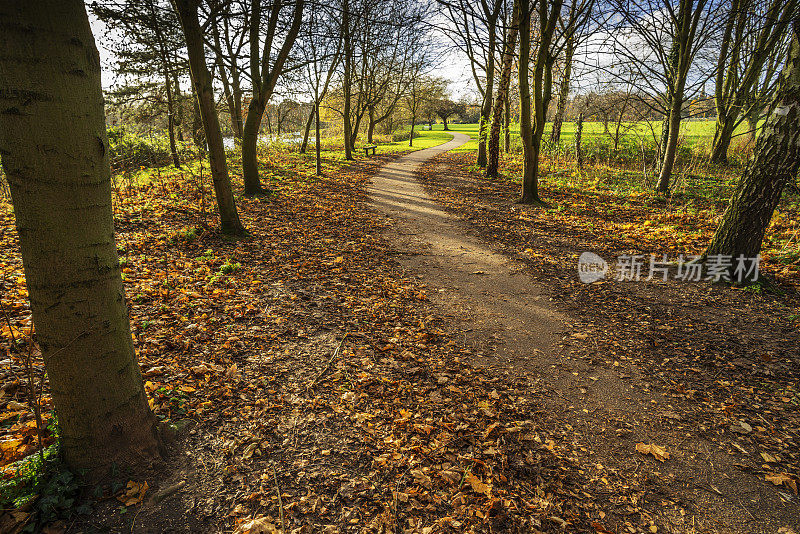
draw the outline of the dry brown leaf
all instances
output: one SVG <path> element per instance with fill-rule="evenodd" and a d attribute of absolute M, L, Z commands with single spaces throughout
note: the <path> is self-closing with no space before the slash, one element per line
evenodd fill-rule
<path fill-rule="evenodd" d="M 492 489 L 491 485 L 486 484 L 481 481 L 478 477 L 471 473 L 467 473 L 464 478 L 464 482 L 470 485 L 473 491 L 477 493 L 486 495 L 487 497 L 491 498 L 492 492 L 491 494 Z"/>
<path fill-rule="evenodd" d="M 636 451 L 642 454 L 646 455 L 650 454 L 658 460 L 662 462 L 669 459 L 670 455 L 665 448 L 659 446 L 654 444 L 646 444 L 641 442 L 636 444 Z"/>
<path fill-rule="evenodd" d="M 237 527 L 233 534 L 276 534 L 280 532 L 278 528 L 264 517 L 259 517 L 244 522 Z"/>
<path fill-rule="evenodd" d="M 766 480 L 777 486 L 783 485 L 793 490 L 796 495 L 798 494 L 798 490 L 797 481 L 790 476 L 784 473 L 775 473 L 773 474 L 767 474 L 765 477 Z"/>
<path fill-rule="evenodd" d="M 143 498 L 149 487 L 147 482 L 140 483 L 130 480 L 127 484 L 125 491 L 120 495 L 117 496 L 117 500 L 124 504 L 126 506 L 133 506 L 142 502 Z"/>

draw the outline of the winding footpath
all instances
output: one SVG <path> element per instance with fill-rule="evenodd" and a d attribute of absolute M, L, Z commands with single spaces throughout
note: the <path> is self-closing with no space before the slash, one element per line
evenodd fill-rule
<path fill-rule="evenodd" d="M 509 368 L 524 372 L 528 361 L 538 367 L 550 357 L 567 326 L 564 318 L 553 308 L 548 297 L 536 288 L 522 271 L 524 265 L 489 249 L 466 223 L 441 209 L 415 178 L 417 171 L 433 157 L 463 145 L 470 137 L 460 133 L 453 133 L 453 139 L 441 145 L 408 154 L 388 164 L 374 177 L 369 191 L 373 206 L 393 221 L 389 226 L 390 238 L 395 245 L 399 261 L 410 274 L 420 277 L 427 286 L 431 300 L 442 307 L 446 314 L 469 322 L 475 334 L 470 342 L 476 345 L 479 353 L 498 342 L 504 346 L 501 352 L 476 363 Z"/>

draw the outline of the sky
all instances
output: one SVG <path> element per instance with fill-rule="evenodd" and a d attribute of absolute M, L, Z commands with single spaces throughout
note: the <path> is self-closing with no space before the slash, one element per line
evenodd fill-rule
<path fill-rule="evenodd" d="M 468 98 L 474 97 L 477 93 L 467 58 L 457 53 L 448 53 L 433 70 L 432 74 L 446 79 L 451 82 L 449 88 L 452 94 L 453 99 Z M 115 83 L 113 70 L 115 59 L 114 54 L 105 47 L 104 43 L 109 37 L 114 38 L 116 33 L 109 29 L 89 11 L 89 19 L 92 31 L 100 54 L 102 70 L 102 84 L 105 89 L 112 87 Z"/>

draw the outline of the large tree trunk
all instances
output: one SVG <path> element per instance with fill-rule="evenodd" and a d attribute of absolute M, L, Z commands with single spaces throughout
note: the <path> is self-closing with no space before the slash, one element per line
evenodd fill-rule
<path fill-rule="evenodd" d="M 111 464 L 125 468 L 142 467 L 158 457 L 162 449 L 156 420 L 149 408 L 133 346 L 114 236 L 110 175 L 99 58 L 83 3 L 78 0 L 44 0 L 36 2 L 0 2 L 0 139 L 3 166 L 9 183 L 37 338 L 41 348 L 60 425 L 62 450 L 67 463 L 75 470 L 88 469 L 91 475 L 100 476 Z"/>
<path fill-rule="evenodd" d="M 508 97 L 509 88 L 518 30 L 518 9 L 514 6 L 511 24 L 508 30 L 503 52 L 500 81 L 493 108 L 488 150 L 489 157 L 485 175 L 488 179 L 498 177 L 500 145 L 501 122 L 503 114 L 504 103 Z"/>
<path fill-rule="evenodd" d="M 728 207 L 705 254 L 707 258 L 718 255 L 733 257 L 734 271 L 739 257 L 754 258 L 759 254 L 764 236 L 785 184 L 796 177 L 800 168 L 800 71 L 800 25 L 795 24 L 788 60 L 784 69 L 773 107 L 774 111 L 767 117 L 762 133 L 757 140 L 753 155 L 744 172 Z"/>
<path fill-rule="evenodd" d="M 250 102 L 243 129 L 242 144 L 242 172 L 244 184 L 244 195 L 250 196 L 269 193 L 268 190 L 262 187 L 258 170 L 257 153 L 257 142 L 262 120 L 265 110 L 265 105 L 261 102 L 259 98 L 254 97 Z M 267 117 L 269 129 L 271 134 L 271 124 L 269 116 Z"/>
<path fill-rule="evenodd" d="M 520 136 L 523 147 L 523 162 L 522 195 L 518 202 L 523 203 L 531 203 L 540 202 L 538 191 L 538 150 L 533 141 L 533 126 L 531 114 L 531 97 L 529 81 L 529 61 L 531 49 L 530 37 L 531 29 L 531 17 L 527 0 L 522 0 L 519 4 L 520 13 L 519 17 L 520 47 L 518 65 L 518 81 L 520 97 Z"/>
<path fill-rule="evenodd" d="M 574 53 L 574 36 L 570 36 L 567 42 L 565 53 L 565 62 L 564 69 L 559 84 L 559 91 L 557 107 L 551 131 L 550 142 L 555 145 L 560 142 L 561 131 L 565 113 L 569 92 L 571 73 L 572 61 Z"/>
<path fill-rule="evenodd" d="M 196 3 L 191 0 L 173 0 L 182 25 L 188 53 L 191 78 L 197 100 L 206 140 L 213 183 L 220 216 L 222 233 L 237 235 L 244 234 L 244 229 L 240 221 L 233 195 L 227 167 L 224 145 L 215 104 L 211 76 L 206 65 L 202 31 L 199 22 Z"/>

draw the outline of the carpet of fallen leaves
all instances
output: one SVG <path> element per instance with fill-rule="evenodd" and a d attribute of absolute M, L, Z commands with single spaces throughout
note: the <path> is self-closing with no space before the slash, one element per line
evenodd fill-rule
<path fill-rule="evenodd" d="M 315 178 L 308 160 L 298 155 L 272 153 L 261 162 L 275 192 L 270 198 L 239 199 L 240 215 L 251 236 L 237 241 L 221 237 L 214 229 L 217 222 L 210 209 L 210 186 L 197 169 L 152 174 L 138 184 L 119 181 L 114 198 L 118 245 L 124 276 L 136 349 L 153 411 L 165 421 L 191 421 L 164 464 L 135 480 L 123 480 L 116 494 L 106 488 L 99 499 L 86 495 L 95 510 L 89 520 L 55 526 L 53 531 L 160 531 L 313 532 L 507 532 L 616 531 L 590 491 L 609 483 L 603 472 L 579 462 L 560 424 L 536 400 L 537 390 L 467 365 L 471 349 L 458 343 L 461 336 L 436 313 L 419 281 L 401 272 L 381 234 L 383 221 L 367 208 L 364 184 L 386 159 L 363 159 L 347 167 L 332 163 L 325 178 Z M 34 382 L 43 376 L 41 361 L 28 342 L 31 320 L 11 211 L 0 214 L 0 284 L 4 326 L 0 331 L 2 406 L 0 445 L 5 478 L 15 476 L 15 462 L 37 448 L 34 418 L 28 407 L 30 386 L 26 357 L 31 356 Z M 637 495 L 622 488 L 612 496 L 621 507 L 635 504 Z M 51 408 L 46 383 L 40 401 L 47 419 Z M 648 525 L 648 517 L 636 516 L 637 524 Z"/>
<path fill-rule="evenodd" d="M 745 515 L 743 532 L 761 532 L 762 521 L 773 515 L 789 528 L 798 529 L 798 485 L 800 481 L 800 391 L 797 380 L 800 375 L 800 298 L 796 289 L 799 282 L 795 265 L 785 265 L 773 242 L 797 232 L 797 216 L 784 204 L 770 227 L 762 269 L 776 282 L 772 292 L 754 291 L 707 283 L 604 281 L 588 285 L 579 282 L 576 267 L 579 253 L 590 250 L 612 262 L 621 254 L 697 254 L 703 250 L 725 205 L 723 200 L 691 199 L 693 210 L 686 210 L 687 198 L 668 201 L 647 195 L 631 196 L 586 184 L 564 185 L 562 176 L 544 177 L 540 194 L 554 209 L 543 210 L 513 204 L 519 196 L 519 183 L 509 179 L 485 180 L 474 167 L 472 154 L 443 154 L 420 175 L 430 191 L 445 207 L 469 222 L 500 251 L 529 265 L 528 273 L 549 293 L 554 303 L 572 317 L 574 331 L 567 341 L 574 361 L 588 362 L 571 382 L 576 395 L 564 392 L 565 402 L 576 404 L 603 369 L 640 392 L 653 409 L 636 410 L 637 403 L 624 418 L 595 409 L 583 417 L 564 415 L 563 422 L 596 425 L 582 437 L 600 450 L 604 441 L 620 477 L 634 488 L 644 490 L 644 500 L 666 509 L 676 505 L 699 514 L 698 531 L 715 532 L 713 514 L 706 512 L 693 489 L 700 488 L 713 497 L 726 495 L 722 505 Z M 673 439 L 670 443 L 636 443 L 636 451 L 651 457 L 649 473 L 642 472 L 638 460 L 629 458 L 634 444 L 624 443 L 634 427 L 655 439 Z M 657 467 L 671 455 L 681 454 L 684 471 Z M 607 427 L 616 434 L 606 438 Z"/>

